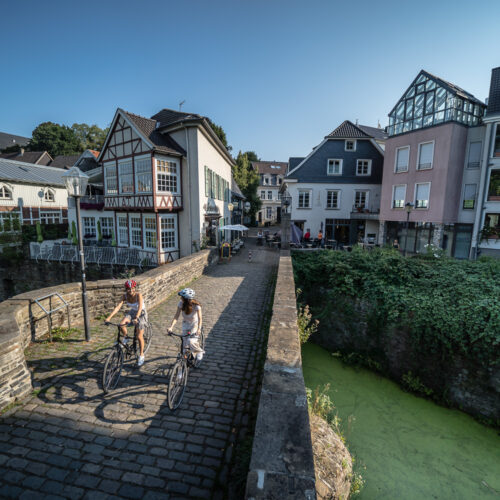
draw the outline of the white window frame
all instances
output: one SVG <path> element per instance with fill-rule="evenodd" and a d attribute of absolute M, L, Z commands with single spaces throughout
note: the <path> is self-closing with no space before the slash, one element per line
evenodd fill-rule
<path fill-rule="evenodd" d="M 476 169 L 480 168 L 481 164 L 481 160 L 483 147 L 483 142 L 482 140 L 479 140 L 475 141 L 470 141 L 468 145 L 467 157 L 466 164 L 466 168 L 471 169 Z M 472 144 L 476 144 L 478 143 L 480 144 L 479 161 L 477 162 L 470 162 L 470 158 L 471 148 Z M 470 165 L 475 165 L 473 166 Z"/>
<path fill-rule="evenodd" d="M 141 215 L 139 214 L 129 214 L 129 247 L 132 248 L 142 248 L 142 246 L 143 236 Z M 133 225 L 133 220 L 139 220 L 140 226 L 139 228 L 140 232 L 140 239 L 139 237 L 140 245 L 134 244 L 133 234 L 134 230 L 138 230 Z"/>
<path fill-rule="evenodd" d="M 356 162 L 356 176 L 365 176 L 363 177 L 370 176 L 371 174 L 372 164 L 372 160 L 370 159 L 357 159 Z M 368 162 L 368 164 L 367 173 L 359 173 L 359 162 Z"/>
<path fill-rule="evenodd" d="M 343 159 L 339 158 L 328 158 L 327 161 L 327 175 L 332 176 L 341 176 L 343 171 Z M 339 162 L 339 171 L 338 173 L 332 172 L 330 172 L 330 162 Z"/>
<path fill-rule="evenodd" d="M 155 178 L 154 180 L 156 188 L 156 193 L 168 193 L 176 195 L 180 194 L 180 163 L 178 159 L 166 157 L 159 157 L 155 159 L 156 166 L 155 171 Z M 159 189 L 159 182 L 158 182 L 160 174 L 177 178 L 175 182 L 176 190 L 174 191 L 164 191 Z M 169 173 L 160 172 L 159 169 L 160 165 L 159 162 L 165 162 L 174 163 L 176 169 L 175 174 Z M 213 198 L 216 199 L 217 193 L 214 188 Z M 217 174 L 213 173 L 212 176 Z"/>
<path fill-rule="evenodd" d="M 51 203 L 55 203 L 55 192 L 54 190 L 50 188 L 46 188 L 44 191 L 44 201 L 47 202 Z"/>
<path fill-rule="evenodd" d="M 153 185 L 153 169 L 152 165 L 151 156 L 148 155 L 144 156 L 134 157 L 134 174 L 135 194 L 151 194 Z M 144 177 L 149 174 L 149 178 L 151 189 L 146 191 L 141 190 L 139 184 L 139 180 Z M 142 172 L 138 170 L 138 163 L 144 161 L 148 161 L 149 165 L 149 171 L 142 171 Z"/>
<path fill-rule="evenodd" d="M 298 192 L 298 203 L 297 208 L 300 209 L 309 209 L 311 208 L 312 196 L 312 190 L 310 189 L 299 189 Z M 307 192 L 308 196 L 308 205 L 306 206 L 300 206 L 301 195 L 302 193 L 306 194 Z"/>
<path fill-rule="evenodd" d="M 45 210 L 42 208 L 40 208 L 40 223 L 43 224 L 60 224 L 62 219 L 60 210 Z"/>
<path fill-rule="evenodd" d="M 266 192 L 265 190 L 261 190 L 260 193 L 260 198 L 261 200 L 265 200 L 266 198 Z"/>
<path fill-rule="evenodd" d="M 267 191 L 267 199 L 268 201 L 272 201 L 273 199 L 273 192 L 271 191 Z"/>
<path fill-rule="evenodd" d="M 347 152 L 355 152 L 357 147 L 357 141 L 354 139 L 346 139 L 345 142 L 344 146 L 344 150 Z M 353 144 L 353 148 L 348 150 L 347 145 L 350 142 L 354 143 Z"/>
<path fill-rule="evenodd" d="M 98 219 L 100 220 L 101 232 L 102 237 L 104 238 L 104 236 L 108 236 L 108 231 L 109 233 L 109 238 L 106 238 L 111 240 L 112 237 L 115 232 L 114 223 L 114 217 L 110 216 L 102 216 Z M 111 220 L 109 228 L 107 224 Z M 103 222 L 106 221 L 105 225 Z"/>
<path fill-rule="evenodd" d="M 341 190 L 339 189 L 327 189 L 326 192 L 326 204 L 325 209 L 330 210 L 339 210 L 341 206 Z M 332 192 L 337 193 L 337 200 L 336 206 L 328 206 L 329 192 Z"/>
<path fill-rule="evenodd" d="M 408 172 L 409 168 L 410 160 L 411 149 L 410 145 L 406 145 L 406 146 L 397 147 L 395 151 L 394 173 L 401 173 Z M 398 170 L 398 151 L 403 149 L 408 149 L 408 161 L 405 170 Z"/>
<path fill-rule="evenodd" d="M 13 200 L 13 189 L 5 184 L 1 184 L 3 185 L 0 185 L 0 200 Z"/>
<path fill-rule="evenodd" d="M 407 184 L 396 184 L 398 185 L 393 185 L 392 191 L 392 195 L 391 208 L 393 209 L 400 210 L 405 208 L 406 196 L 407 188 Z M 404 193 L 403 202 L 402 206 L 398 206 L 397 208 L 394 204 L 396 200 L 395 201 L 395 196 L 396 188 L 398 188 L 399 187 L 404 187 Z"/>
<path fill-rule="evenodd" d="M 143 248 L 149 250 L 157 250 L 157 235 L 156 214 L 143 214 L 143 218 L 142 222 L 143 226 Z M 154 238 L 155 246 L 147 246 L 147 234 L 151 234 L 154 233 Z M 146 221 L 148 220 L 153 221 L 154 228 L 148 228 Z"/>
<path fill-rule="evenodd" d="M 365 209 L 368 208 L 369 203 L 370 191 L 365 189 L 355 189 L 354 194 L 353 207 L 357 208 L 361 208 Z M 357 204 L 356 199 L 357 193 L 365 193 L 365 199 L 364 206 L 362 207 L 358 207 Z"/>
<path fill-rule="evenodd" d="M 126 214 L 117 214 L 117 232 L 118 244 L 120 245 L 124 245 L 128 246 L 129 242 L 130 234 L 129 236 L 128 215 Z M 126 235 L 126 241 L 122 240 L 122 235 L 121 231 L 123 230 Z M 125 226 L 121 226 L 120 222 L 123 222 L 121 221 L 125 221 Z"/>
<path fill-rule="evenodd" d="M 159 216 L 160 220 L 160 225 L 159 229 L 160 233 L 160 246 L 161 252 L 175 251 L 178 250 L 178 239 L 177 228 L 178 222 L 176 214 L 163 214 Z M 173 247 L 163 248 L 162 232 L 161 221 L 165 219 L 174 219 L 174 228 L 168 231 L 173 231 L 174 235 L 174 241 L 175 245 Z"/>
<path fill-rule="evenodd" d="M 83 237 L 88 239 L 92 238 L 96 239 L 97 237 L 97 222 L 95 217 L 89 216 L 84 216 L 83 218 L 82 216 L 82 221 Z M 93 235 L 92 232 L 86 232 L 87 227 L 92 230 L 93 230 Z M 86 221 L 93 221 L 93 223 L 86 224 Z M 86 237 L 87 234 L 91 234 L 91 236 Z"/>
<path fill-rule="evenodd" d="M 118 175 L 119 193 L 126 195 L 134 195 L 134 170 L 133 163 L 131 158 L 126 159 L 120 160 L 118 162 Z M 131 191 L 123 191 L 123 178 L 130 176 L 130 183 Z M 121 170 L 123 166 L 130 164 L 130 172 L 124 174 Z"/>
<path fill-rule="evenodd" d="M 475 210 L 477 205 L 478 191 L 478 184 L 476 183 L 466 183 L 468 184 L 464 184 L 462 202 L 462 209 L 465 210 Z M 468 186 L 473 186 L 475 187 L 474 196 L 473 200 L 474 202 L 473 206 L 469 208 L 468 206 L 467 208 L 463 205 L 465 205 L 466 197 L 465 199 L 466 193 L 466 187 Z"/>
<path fill-rule="evenodd" d="M 266 219 L 272 219 L 273 215 L 273 210 L 272 206 L 268 206 L 267 208 L 266 206 Z"/>
<path fill-rule="evenodd" d="M 21 226 L 23 222 L 21 217 L 21 213 L 17 211 L 3 211 L 1 212 L 0 213 L 0 220 L 1 232 L 6 232 L 5 229 L 5 220 L 9 219 L 11 227 L 11 228 L 9 232 L 13 232 L 14 230 L 13 226 L 14 222 L 14 219 L 19 219 Z"/>
<path fill-rule="evenodd" d="M 431 140 L 433 141 L 425 141 L 418 144 L 418 150 L 416 168 L 417 171 L 422 171 L 429 170 L 433 168 L 433 163 L 435 147 L 435 140 Z M 432 144 L 432 157 L 430 165 L 430 167 L 427 167 L 421 168 L 420 163 L 421 147 L 427 144 Z"/>
<path fill-rule="evenodd" d="M 415 183 L 414 192 L 413 202 L 414 204 L 414 209 L 419 210 L 428 210 L 430 205 L 431 182 L 424 182 L 420 183 Z M 416 198 L 417 190 L 417 186 L 419 186 L 420 185 L 428 185 L 429 187 L 428 194 L 427 207 L 417 207 L 417 196 Z"/>
<path fill-rule="evenodd" d="M 116 162 L 111 162 L 113 163 L 104 164 L 104 176 L 105 194 L 107 195 L 111 194 L 112 195 L 117 195 L 118 193 L 118 180 Z M 114 177 L 115 183 L 115 187 L 111 192 L 108 185 L 108 178 L 107 173 L 108 171 L 112 171 L 114 175 L 110 176 L 110 179 Z"/>

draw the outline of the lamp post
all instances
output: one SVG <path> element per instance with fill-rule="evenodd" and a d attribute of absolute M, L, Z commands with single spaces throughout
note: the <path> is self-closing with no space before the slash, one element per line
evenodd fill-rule
<path fill-rule="evenodd" d="M 81 172 L 79 168 L 75 166 L 68 170 L 63 176 L 66 187 L 69 195 L 75 199 L 78 236 L 80 260 L 81 267 L 82 297 L 83 313 L 84 319 L 85 337 L 86 341 L 90 341 L 90 331 L 88 313 L 85 270 L 85 263 L 83 245 L 80 210 L 80 198 L 85 195 L 86 190 L 89 178 L 85 173 Z"/>
<path fill-rule="evenodd" d="M 406 211 L 407 213 L 406 228 L 406 232 L 404 250 L 403 255 L 406 256 L 407 250 L 407 245 L 409 226 L 409 217 L 414 205 L 411 202 L 407 202 L 405 206 Z"/>

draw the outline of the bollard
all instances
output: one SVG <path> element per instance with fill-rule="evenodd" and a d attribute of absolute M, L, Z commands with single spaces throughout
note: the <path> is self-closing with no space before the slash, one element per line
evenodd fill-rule
<path fill-rule="evenodd" d="M 253 251 L 249 250 L 248 255 L 248 262 L 251 262 L 252 260 L 252 252 Z"/>

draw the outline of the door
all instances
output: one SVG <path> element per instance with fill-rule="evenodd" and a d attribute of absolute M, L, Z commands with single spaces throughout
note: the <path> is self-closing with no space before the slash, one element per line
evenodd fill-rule
<path fill-rule="evenodd" d="M 281 207 L 277 207 L 277 223 L 280 224 L 281 222 Z"/>

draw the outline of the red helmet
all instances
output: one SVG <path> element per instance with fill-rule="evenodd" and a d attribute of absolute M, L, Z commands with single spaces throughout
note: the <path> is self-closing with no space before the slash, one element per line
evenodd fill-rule
<path fill-rule="evenodd" d="M 137 286 L 137 284 L 135 280 L 130 279 L 126 281 L 124 285 L 126 289 L 131 289 Z"/>

